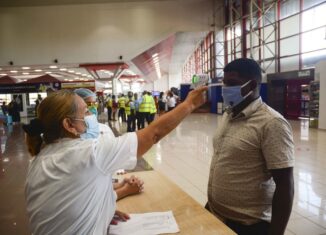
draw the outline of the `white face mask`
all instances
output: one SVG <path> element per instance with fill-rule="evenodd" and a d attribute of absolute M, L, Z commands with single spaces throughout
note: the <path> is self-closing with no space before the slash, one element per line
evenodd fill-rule
<path fill-rule="evenodd" d="M 83 118 L 85 119 L 76 119 L 74 120 L 84 121 L 86 126 L 86 130 L 84 133 L 80 134 L 80 137 L 83 139 L 87 139 L 96 138 L 98 137 L 100 132 L 99 129 L 99 124 L 97 120 L 97 118 L 93 113 L 92 115 L 88 115 Z"/>

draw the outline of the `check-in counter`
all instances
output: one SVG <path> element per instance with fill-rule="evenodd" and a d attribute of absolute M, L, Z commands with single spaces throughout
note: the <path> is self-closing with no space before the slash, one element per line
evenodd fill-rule
<path fill-rule="evenodd" d="M 180 229 L 180 234 L 189 235 L 197 235 L 201 234 L 210 235 L 230 235 L 235 233 L 219 220 L 183 191 L 175 184 L 161 174 L 155 171 L 145 171 L 141 172 L 137 172 L 131 173 L 144 180 L 145 191 L 140 194 L 128 197 L 118 201 L 117 208 L 119 210 L 128 213 L 141 213 L 154 212 L 173 211 L 173 214 Z"/>

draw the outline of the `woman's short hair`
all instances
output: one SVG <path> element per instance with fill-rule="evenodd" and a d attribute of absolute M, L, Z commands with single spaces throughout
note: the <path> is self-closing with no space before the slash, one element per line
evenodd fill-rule
<path fill-rule="evenodd" d="M 74 117 L 78 109 L 77 105 L 76 100 L 77 95 L 73 91 L 67 90 L 60 90 L 52 93 L 40 103 L 37 114 L 37 118 L 31 121 L 29 125 L 24 125 L 23 128 L 27 135 L 26 140 L 28 147 L 28 149 L 32 156 L 37 155 L 40 151 L 43 143 L 48 144 L 52 143 L 60 138 L 67 137 L 69 134 L 63 126 L 63 120 L 68 117 Z"/>

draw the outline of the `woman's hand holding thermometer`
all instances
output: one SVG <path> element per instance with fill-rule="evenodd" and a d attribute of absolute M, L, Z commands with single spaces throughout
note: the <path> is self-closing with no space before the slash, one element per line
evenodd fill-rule
<path fill-rule="evenodd" d="M 215 86 L 219 86 L 222 84 L 210 84 L 209 85 L 210 81 L 209 75 L 205 74 L 196 75 L 198 74 L 194 75 L 193 75 L 192 79 L 192 83 L 191 88 L 195 89 L 202 86 L 206 86 L 205 85 L 209 87 Z"/>

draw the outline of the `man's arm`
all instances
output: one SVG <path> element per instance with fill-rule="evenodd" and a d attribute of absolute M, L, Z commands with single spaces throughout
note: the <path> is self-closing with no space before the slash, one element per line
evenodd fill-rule
<path fill-rule="evenodd" d="M 292 208 L 294 192 L 293 167 L 289 168 L 270 170 L 276 185 L 276 189 L 273 197 L 272 206 L 272 217 L 270 230 L 268 235 L 275 235 L 284 234 L 291 212 Z"/>

